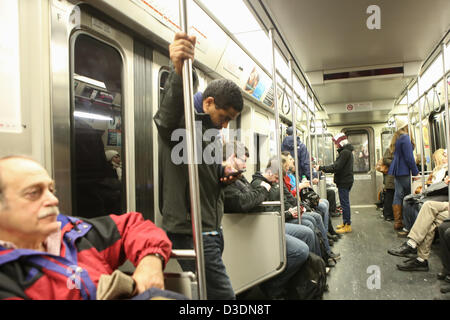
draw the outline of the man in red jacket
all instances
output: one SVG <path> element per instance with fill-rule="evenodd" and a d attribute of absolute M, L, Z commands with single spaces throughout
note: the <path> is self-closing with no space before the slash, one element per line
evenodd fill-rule
<path fill-rule="evenodd" d="M 150 288 L 164 289 L 163 269 L 170 256 L 172 245 L 165 232 L 149 221 L 145 221 L 140 213 L 133 212 L 120 215 L 111 215 L 93 219 L 80 219 L 59 214 L 54 182 L 43 167 L 35 161 L 24 157 L 14 156 L 0 159 L 0 299 L 96 299 L 96 290 L 101 274 L 110 274 L 128 259 L 135 265 L 136 269 L 132 276 L 135 284 L 135 294 L 140 294 Z"/>

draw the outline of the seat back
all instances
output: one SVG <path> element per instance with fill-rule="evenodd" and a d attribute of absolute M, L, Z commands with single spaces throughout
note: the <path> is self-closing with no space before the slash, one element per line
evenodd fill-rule
<path fill-rule="evenodd" d="M 225 243 L 225 249 L 223 255 L 223 260 L 234 290 L 237 294 L 278 274 L 282 271 L 285 265 L 285 255 L 286 249 L 285 240 L 283 242 L 285 229 L 282 217 L 279 212 L 264 212 L 260 213 L 225 214 L 222 221 Z"/>

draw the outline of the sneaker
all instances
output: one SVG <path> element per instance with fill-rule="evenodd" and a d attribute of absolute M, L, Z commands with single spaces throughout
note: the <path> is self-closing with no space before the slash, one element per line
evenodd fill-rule
<path fill-rule="evenodd" d="M 330 216 L 333 217 L 339 217 L 340 215 L 340 213 L 338 212 L 330 212 Z"/>
<path fill-rule="evenodd" d="M 450 291 L 450 285 L 446 284 L 442 285 L 440 288 L 440 292 L 444 294 L 449 293 Z"/>
<path fill-rule="evenodd" d="M 428 262 L 427 260 L 421 262 L 415 258 L 411 258 L 413 259 L 406 260 L 403 264 L 397 264 L 397 268 L 402 271 L 429 271 Z"/>
<path fill-rule="evenodd" d="M 330 267 L 326 267 L 326 274 L 328 275 L 330 273 L 331 269 Z"/>
<path fill-rule="evenodd" d="M 330 267 L 331 268 L 336 266 L 336 262 L 333 258 L 329 258 L 327 262 L 326 263 L 326 267 Z"/>
<path fill-rule="evenodd" d="M 352 232 L 352 230 L 351 225 L 345 224 L 347 225 L 345 225 L 341 228 L 336 231 L 339 234 L 348 233 Z"/>
<path fill-rule="evenodd" d="M 334 240 L 332 241 L 336 242 L 340 239 L 339 238 L 337 235 L 333 235 L 328 232 L 327 235 L 327 236 L 329 240 Z"/>
<path fill-rule="evenodd" d="M 409 232 L 402 230 L 397 232 L 397 236 L 400 238 L 406 238 L 409 233 Z"/>
<path fill-rule="evenodd" d="M 417 249 L 418 248 L 414 249 L 405 242 L 402 245 L 396 248 L 390 249 L 388 251 L 389 254 L 396 256 L 414 258 L 417 256 Z"/>
<path fill-rule="evenodd" d="M 335 253 L 332 251 L 331 250 L 329 254 L 328 254 L 330 258 L 336 259 L 335 260 L 340 258 L 340 253 Z"/>

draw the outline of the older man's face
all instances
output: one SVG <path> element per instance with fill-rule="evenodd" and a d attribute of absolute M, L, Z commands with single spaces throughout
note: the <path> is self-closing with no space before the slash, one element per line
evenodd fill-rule
<path fill-rule="evenodd" d="M 3 188 L 3 199 L 0 206 L 0 233 L 29 238 L 45 237 L 58 230 L 59 226 L 56 220 L 58 212 L 58 200 L 54 194 L 55 190 L 54 181 L 50 178 L 45 169 L 41 167 L 38 163 L 25 159 L 8 159 L 0 162 Z"/>

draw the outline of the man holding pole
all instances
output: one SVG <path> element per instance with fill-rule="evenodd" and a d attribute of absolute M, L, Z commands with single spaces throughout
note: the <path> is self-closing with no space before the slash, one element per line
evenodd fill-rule
<path fill-rule="evenodd" d="M 231 81 L 225 79 L 213 80 L 201 95 L 197 94 L 195 98 L 195 115 L 197 135 L 197 141 L 193 142 L 197 146 L 201 159 L 197 159 L 199 182 L 201 221 L 204 255 L 207 299 L 235 299 L 235 295 L 233 290 L 222 259 L 224 244 L 221 222 L 224 210 L 223 197 L 223 184 L 234 181 L 237 177 L 230 177 L 231 172 L 236 171 L 231 165 L 222 164 L 222 154 L 215 155 L 211 150 L 222 151 L 221 143 L 218 138 L 219 130 L 228 126 L 229 121 L 235 120 L 243 108 L 243 99 L 239 87 Z M 189 36 L 182 32 L 176 34 L 173 43 L 169 45 L 170 58 L 173 64 L 173 69 L 166 83 L 164 93 L 161 98 L 160 107 L 154 118 L 158 131 L 159 137 L 158 141 L 160 158 L 160 209 L 163 216 L 163 226 L 172 242 L 175 249 L 192 249 L 194 240 L 201 240 L 193 238 L 188 167 L 185 149 L 173 148 L 184 143 L 186 137 L 178 135 L 185 128 L 185 116 L 184 111 L 182 70 L 184 61 L 188 59 L 194 59 L 195 36 Z M 195 261 L 179 261 L 184 270 L 195 271 Z M 213 159 L 203 159 L 205 153 L 221 161 L 210 161 Z M 203 137 L 206 131 L 213 141 L 204 141 Z"/>

